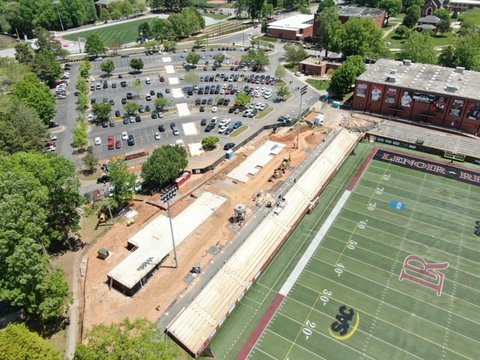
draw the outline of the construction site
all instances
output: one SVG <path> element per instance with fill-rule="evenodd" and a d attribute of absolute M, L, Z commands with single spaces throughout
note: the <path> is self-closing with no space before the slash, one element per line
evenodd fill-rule
<path fill-rule="evenodd" d="M 82 336 L 94 325 L 120 322 L 126 317 L 131 319 L 142 318 L 157 321 L 161 318 L 167 319 L 176 314 L 175 308 L 183 301 L 190 302 L 226 264 L 270 213 L 276 216 L 293 212 L 299 216 L 313 206 L 312 200 L 320 190 L 318 183 L 309 189 L 316 194 L 304 196 L 302 208 L 285 211 L 292 204 L 286 195 L 291 187 L 301 188 L 303 174 L 333 140 L 347 131 L 338 126 L 340 118 L 331 122 L 336 126 L 300 126 L 294 129 L 266 132 L 252 142 L 238 150 L 232 159 L 226 160 L 214 170 L 204 174 L 194 175 L 182 186 L 170 205 L 173 233 L 176 242 L 174 256 L 167 211 L 159 193 L 143 201 L 134 201 L 128 212 L 124 213 L 121 219 L 117 220 L 108 232 L 90 247 L 82 263 L 83 320 L 81 328 Z M 282 238 L 278 238 L 273 248 L 280 246 L 288 231 L 284 229 Z M 269 257 L 262 259 L 254 271 L 259 272 Z M 348 137 L 350 142 L 339 141 L 348 145 L 354 144 L 359 137 Z M 239 296 L 246 288 L 239 289 L 233 296 Z M 348 146 L 344 148 L 345 157 L 349 151 Z"/>

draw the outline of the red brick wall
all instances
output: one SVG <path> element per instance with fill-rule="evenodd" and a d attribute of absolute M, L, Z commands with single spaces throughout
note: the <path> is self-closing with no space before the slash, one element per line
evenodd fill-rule
<path fill-rule="evenodd" d="M 277 29 L 268 29 L 268 34 L 270 37 L 283 39 L 290 40 L 297 40 L 297 36 L 296 32 L 291 30 Z"/>

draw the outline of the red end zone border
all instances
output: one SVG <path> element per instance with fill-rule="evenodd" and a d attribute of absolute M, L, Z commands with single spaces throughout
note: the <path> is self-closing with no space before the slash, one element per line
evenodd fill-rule
<path fill-rule="evenodd" d="M 253 349 L 256 345 L 261 336 L 280 307 L 286 297 L 278 293 L 277 295 L 266 313 L 255 330 L 249 338 L 246 343 L 237 357 L 237 360 L 243 360 L 247 359 Z"/>

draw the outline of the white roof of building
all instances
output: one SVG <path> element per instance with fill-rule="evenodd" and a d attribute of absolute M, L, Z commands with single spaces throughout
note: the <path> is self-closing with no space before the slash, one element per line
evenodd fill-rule
<path fill-rule="evenodd" d="M 128 288 L 132 288 L 173 250 L 168 217 L 163 215 L 159 215 L 141 229 L 127 241 L 132 245 L 138 248 L 112 270 L 108 274 L 107 276 L 114 279 Z M 183 240 L 214 213 L 226 200 L 225 198 L 209 192 L 204 192 L 198 199 L 172 220 L 176 246 L 178 247 Z"/>
<path fill-rule="evenodd" d="M 267 141 L 244 161 L 237 167 L 230 172 L 227 176 L 241 182 L 245 183 L 249 181 L 250 179 L 249 175 L 252 176 L 256 174 L 259 170 L 265 166 L 272 160 L 274 156 L 280 153 L 286 146 L 283 144 L 271 141 Z"/>
<path fill-rule="evenodd" d="M 259 275 L 264 266 L 282 243 L 320 191 L 327 183 L 329 178 L 348 155 L 361 134 L 353 134 L 343 129 L 327 146 L 314 162 L 284 196 L 286 204 L 283 210 L 276 215 L 274 210 L 261 222 L 235 253 L 204 288 L 188 307 L 184 308 L 170 323 L 167 327 L 167 332 L 179 342 L 194 356 L 198 357 L 203 351 L 226 318 L 234 309 L 236 304 L 242 297 Z"/>
<path fill-rule="evenodd" d="M 272 22 L 268 24 L 268 28 L 275 29 L 295 30 L 308 28 L 313 25 L 314 15 L 312 14 L 299 14 Z"/>
<path fill-rule="evenodd" d="M 461 68 L 456 69 L 435 65 L 416 63 L 411 63 L 386 59 L 380 59 L 374 64 L 368 66 L 366 71 L 357 78 L 357 83 L 363 81 L 379 84 L 410 89 L 428 93 L 432 93 L 480 100 L 480 72 L 465 70 Z"/>

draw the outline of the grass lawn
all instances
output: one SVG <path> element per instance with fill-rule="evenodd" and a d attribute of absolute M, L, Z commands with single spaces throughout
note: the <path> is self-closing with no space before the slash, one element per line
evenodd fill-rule
<path fill-rule="evenodd" d="M 241 134 L 250 128 L 248 127 L 250 126 L 243 125 L 245 126 L 243 126 L 236 130 L 232 132 L 230 136 L 233 137 L 235 137 Z"/>
<path fill-rule="evenodd" d="M 272 108 L 269 108 L 261 112 L 257 115 L 256 119 L 262 119 L 275 109 Z"/>
<path fill-rule="evenodd" d="M 126 23 L 114 25 L 108 27 L 96 29 L 89 30 L 64 36 L 64 39 L 74 41 L 80 38 L 86 38 L 92 34 L 96 34 L 100 37 L 107 47 L 111 47 L 113 45 L 130 43 L 136 41 L 138 34 L 138 27 L 141 23 L 148 22 L 151 26 L 154 20 L 155 19 L 149 19 L 145 20 L 138 20 Z"/>
<path fill-rule="evenodd" d="M 456 38 L 455 33 L 451 32 L 439 36 L 431 35 L 430 38 L 432 45 L 435 47 L 445 46 L 453 44 Z M 386 37 L 386 41 L 392 42 L 390 48 L 402 48 L 403 44 L 405 40 L 397 37 L 394 32 L 392 32 Z"/>
<path fill-rule="evenodd" d="M 2 35 L 0 35 L 0 50 L 9 49 L 7 48 L 12 48 L 16 45 L 16 41 L 11 37 Z"/>
<path fill-rule="evenodd" d="M 209 17 L 216 20 L 222 20 L 227 18 L 228 16 L 228 15 L 212 13 L 207 13 L 209 14 L 205 14 L 205 17 Z"/>
<path fill-rule="evenodd" d="M 274 84 L 279 87 L 284 86 L 288 85 L 287 84 L 284 80 L 279 80 L 281 81 L 278 81 Z"/>
<path fill-rule="evenodd" d="M 315 89 L 320 90 L 326 90 L 329 88 L 330 82 L 331 81 L 324 80 L 306 79 L 307 83 L 315 88 Z"/>

